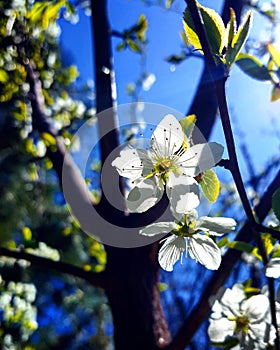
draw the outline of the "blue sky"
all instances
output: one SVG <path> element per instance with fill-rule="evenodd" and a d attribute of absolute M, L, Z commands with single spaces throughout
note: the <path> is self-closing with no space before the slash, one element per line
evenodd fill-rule
<path fill-rule="evenodd" d="M 147 35 L 149 42 L 147 53 L 147 70 L 156 76 L 156 81 L 149 91 L 142 93 L 145 102 L 159 103 L 175 109 L 184 114 L 188 109 L 194 95 L 196 86 L 199 79 L 202 66 L 202 59 L 192 58 L 177 66 L 176 70 L 172 72 L 169 65 L 164 59 L 171 54 L 180 53 L 181 40 L 179 34 L 182 29 L 182 16 L 181 11 L 168 12 L 158 6 L 146 7 L 141 0 L 109 0 L 109 18 L 112 29 L 121 30 L 129 27 L 136 22 L 141 13 L 145 13 L 149 23 Z M 234 66 L 227 86 L 229 107 L 234 121 L 233 129 L 245 132 L 241 138 L 237 135 L 236 140 L 238 145 L 240 139 L 248 144 L 248 148 L 257 169 L 264 168 L 265 162 L 273 156 L 279 154 L 279 143 L 275 131 L 275 125 L 280 127 L 280 117 L 279 112 L 280 102 L 270 103 L 270 95 L 271 86 L 247 77 L 238 68 Z M 92 79 L 93 73 L 91 31 L 90 19 L 80 12 L 80 20 L 75 26 L 62 21 L 62 32 L 61 41 L 78 67 L 81 73 L 81 80 Z M 131 101 L 125 92 L 127 84 L 136 80 L 140 72 L 140 56 L 129 51 L 119 52 L 114 51 L 114 62 L 116 74 L 118 102 L 120 104 Z M 256 38 L 258 34 L 263 35 L 264 22 L 256 15 L 254 19 L 253 34 Z M 211 138 L 225 144 L 220 124 L 218 121 Z M 216 10 L 220 9 L 222 1 L 200 1 L 205 6 L 216 6 Z M 240 161 L 246 179 L 246 172 L 244 166 L 244 161 L 240 154 Z M 113 39 L 113 49 L 119 43 L 118 39 Z M 158 122 L 161 117 L 154 116 L 152 122 Z"/>

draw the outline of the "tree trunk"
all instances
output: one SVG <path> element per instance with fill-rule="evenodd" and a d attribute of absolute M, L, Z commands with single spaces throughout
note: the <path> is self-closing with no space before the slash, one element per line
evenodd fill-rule
<path fill-rule="evenodd" d="M 126 249 L 107 248 L 108 258 L 106 271 L 110 280 L 109 286 L 106 291 L 110 305 L 113 317 L 115 332 L 115 350 L 153 350 L 162 348 L 169 344 L 170 340 L 170 335 L 161 304 L 158 283 L 159 271 L 157 259 L 157 252 L 158 246 L 156 243 L 145 247 Z"/>
<path fill-rule="evenodd" d="M 107 257 L 106 274 L 108 282 L 105 289 L 113 316 L 115 348 L 117 350 L 153 350 L 165 347 L 170 341 L 170 335 L 164 314 L 161 305 L 159 287 L 158 289 L 159 268 L 157 257 L 158 243 L 138 248 L 118 248 L 106 246 Z M 95 63 L 96 101 L 97 113 L 109 108 L 113 111 L 106 115 L 106 120 L 101 116 L 98 120 L 100 135 L 104 135 L 101 140 L 102 164 L 108 156 L 118 145 L 118 135 L 115 114 L 115 87 L 111 48 L 110 29 L 107 14 L 107 0 L 92 0 L 92 20 L 94 36 Z M 109 215 L 115 216 L 111 220 L 117 224 L 125 221 L 125 216 L 113 208 L 103 195 L 102 202 L 99 207 L 100 213 L 104 218 Z M 111 132 L 105 135 L 104 130 L 108 130 L 108 124 Z"/>

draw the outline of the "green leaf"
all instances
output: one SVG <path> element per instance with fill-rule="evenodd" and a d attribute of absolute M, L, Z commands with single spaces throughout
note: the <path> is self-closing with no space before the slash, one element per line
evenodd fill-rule
<path fill-rule="evenodd" d="M 145 16 L 144 14 L 141 14 L 138 20 L 137 25 L 136 35 L 139 41 L 141 42 L 145 42 L 146 38 L 146 32 L 148 28 L 148 21 Z"/>
<path fill-rule="evenodd" d="M 192 132 L 194 128 L 196 120 L 196 117 L 193 113 L 192 115 L 186 116 L 184 119 L 180 120 L 180 123 L 183 131 L 186 135 L 188 139 L 190 139 L 192 134 Z"/>
<path fill-rule="evenodd" d="M 226 34 L 227 38 L 226 39 L 226 43 L 225 43 L 227 47 L 230 46 L 233 40 L 234 36 L 236 33 L 236 26 L 237 28 L 236 20 L 236 16 L 234 11 L 231 7 L 230 9 L 230 19 L 227 25 L 226 30 Z"/>
<path fill-rule="evenodd" d="M 9 76 L 7 72 L 5 70 L 1 69 L 0 70 L 0 81 L 1 83 L 5 83 L 9 80 Z"/>
<path fill-rule="evenodd" d="M 269 234 L 262 234 L 262 239 L 266 254 L 269 255 L 273 251 L 275 243 L 276 243 L 276 239 L 275 239 Z"/>
<path fill-rule="evenodd" d="M 219 55 L 223 48 L 224 39 L 226 31 L 224 24 L 219 14 L 212 9 L 204 7 L 197 3 L 204 23 L 204 26 L 208 41 L 210 47 L 213 55 Z M 187 8 L 184 13 L 184 28 L 189 41 L 193 45 L 195 49 L 201 50 L 202 48 L 198 37 L 196 31 L 189 8 Z"/>
<path fill-rule="evenodd" d="M 258 248 L 255 247 L 248 243 L 240 241 L 232 241 L 234 242 L 229 242 L 227 245 L 228 248 L 234 249 L 254 255 L 256 258 L 262 261 L 261 255 L 260 254 Z"/>
<path fill-rule="evenodd" d="M 122 43 L 118 44 L 117 49 L 117 51 L 123 51 L 125 49 L 126 45 L 126 43 L 124 42 L 120 42 Z"/>
<path fill-rule="evenodd" d="M 267 44 L 267 48 L 273 60 L 278 67 L 280 67 L 280 50 L 279 52 L 275 46 L 271 44 Z"/>
<path fill-rule="evenodd" d="M 262 81 L 266 81 L 271 80 L 270 74 L 269 71 L 266 66 L 265 66 L 255 57 L 251 55 L 247 54 L 240 53 L 236 61 L 236 63 L 240 69 L 246 73 L 246 74 L 255 79 Z"/>
<path fill-rule="evenodd" d="M 29 20 L 34 23 L 39 21 L 41 18 L 43 14 L 43 13 L 48 5 L 46 2 L 36 2 L 32 8 L 27 12 L 26 17 L 27 19 L 31 19 Z"/>
<path fill-rule="evenodd" d="M 131 39 L 127 39 L 126 41 L 129 47 L 132 51 L 137 53 L 141 53 L 141 48 Z"/>
<path fill-rule="evenodd" d="M 169 9 L 172 5 L 174 1 L 175 0 L 166 0 L 165 7 L 167 9 Z"/>
<path fill-rule="evenodd" d="M 159 291 L 162 292 L 168 289 L 168 284 L 160 282 L 158 284 Z"/>
<path fill-rule="evenodd" d="M 252 24 L 252 15 L 250 11 L 247 15 L 245 20 L 243 24 L 238 28 L 238 32 L 234 35 L 231 42 L 229 42 L 229 43 L 226 54 L 226 62 L 228 66 L 231 66 L 236 59 L 236 58 L 239 54 L 244 44 L 248 37 Z"/>
<path fill-rule="evenodd" d="M 201 187 L 203 193 L 210 203 L 211 202 L 215 202 L 217 199 L 219 194 L 220 188 L 220 183 L 218 178 L 216 174 L 213 170 L 206 170 L 203 176 L 201 181 L 199 183 Z"/>
<path fill-rule="evenodd" d="M 41 135 L 42 138 L 44 142 L 47 147 L 51 146 L 55 146 L 56 145 L 56 141 L 55 137 L 50 134 L 46 132 L 43 132 Z"/>
<path fill-rule="evenodd" d="M 275 215 L 280 222 L 280 188 L 277 190 L 276 190 L 272 197 L 272 209 Z"/>
<path fill-rule="evenodd" d="M 270 97 L 271 102 L 274 102 L 280 99 L 280 86 L 278 84 L 274 84 L 272 90 L 271 95 L 271 99 Z"/>

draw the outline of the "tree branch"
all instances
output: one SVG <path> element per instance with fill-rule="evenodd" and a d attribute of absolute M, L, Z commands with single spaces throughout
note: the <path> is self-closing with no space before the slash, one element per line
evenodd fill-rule
<path fill-rule="evenodd" d="M 77 266 L 59 261 L 55 261 L 53 260 L 28 253 L 22 250 L 11 250 L 6 248 L 0 247 L 0 256 L 5 256 L 17 259 L 18 260 L 22 259 L 28 261 L 37 266 L 44 269 L 51 269 L 56 271 L 60 273 L 64 273 L 69 275 L 83 279 L 88 282 L 93 286 L 103 288 L 103 290 L 106 286 L 106 276 L 104 272 L 99 273 L 95 273 L 90 271 L 86 271 L 83 269 Z"/>

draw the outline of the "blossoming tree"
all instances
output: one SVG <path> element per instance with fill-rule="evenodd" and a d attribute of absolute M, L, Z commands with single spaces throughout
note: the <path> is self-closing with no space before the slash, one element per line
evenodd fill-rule
<path fill-rule="evenodd" d="M 193 0 L 186 0 L 186 10 L 182 13 L 186 51 L 183 55 L 170 57 L 170 61 L 183 60 L 188 53 L 198 52 L 205 60 L 205 71 L 190 115 L 180 120 L 171 113 L 166 113 L 158 125 L 150 130 L 150 138 L 143 143 L 140 134 L 127 138 L 124 147 L 120 142 L 117 118 L 122 111 L 116 107 L 114 72 L 112 64 L 111 34 L 120 38 L 119 50 L 129 49 L 138 53 L 146 42 L 147 19 L 141 15 L 137 23 L 121 33 L 110 29 L 105 0 L 92 0 L 90 6 L 94 39 L 96 112 L 77 100 L 72 100 L 64 87 L 78 76 L 74 67 L 63 68 L 57 56 L 57 22 L 61 14 L 70 19 L 75 17 L 75 4 L 65 0 L 55 1 L 2 2 L 0 81 L 3 125 L 16 133 L 18 149 L 5 140 L 1 161 L 10 161 L 10 155 L 24 158 L 29 167 L 22 179 L 19 175 L 18 182 L 35 194 L 33 211 L 48 222 L 50 217 L 59 217 L 52 229 L 58 236 L 44 237 L 45 230 L 31 229 L 36 216 L 25 210 L 17 224 L 10 227 L 3 225 L 8 237 L 2 240 L 1 255 L 14 260 L 1 261 L 3 265 L 9 263 L 27 271 L 34 266 L 74 276 L 104 290 L 112 315 L 114 327 L 114 348 L 118 350 L 183 349 L 189 344 L 200 325 L 209 316 L 208 336 L 213 345 L 226 349 L 279 349 L 279 306 L 274 279 L 279 277 L 279 259 L 280 181 L 279 172 L 273 179 L 255 207 L 251 204 L 241 175 L 226 97 L 225 85 L 232 67 L 235 63 L 249 76 L 272 83 L 271 100 L 279 99 L 279 80 L 280 52 L 272 43 L 266 46 L 268 59 L 266 63 L 243 51 L 252 23 L 251 12 L 246 13 L 240 24 L 243 1 L 225 1 L 223 16 Z M 206 269 L 215 270 L 205 286 L 199 291 L 200 297 L 197 304 L 182 322 L 175 335 L 171 336 L 162 305 L 159 284 L 160 268 L 169 272 L 187 255 Z M 32 332 L 38 327 L 34 305 L 35 289 L 32 284 L 17 283 L 1 277 L 1 320 L 4 346 L 18 348 L 25 346 Z M 75 132 L 81 139 L 81 120 L 90 119 L 93 114 L 98 127 L 101 158 L 101 194 L 91 190 L 67 149 Z M 216 166 L 230 172 L 246 217 L 244 222 L 238 222 L 232 217 L 202 215 L 201 203 L 203 198 L 213 203 L 219 199 L 220 184 L 214 170 Z M 247 280 L 239 281 L 229 288 L 221 288 L 244 252 L 260 263 L 258 269 L 265 281 L 261 286 Z M 44 204 L 39 199 L 48 197 L 47 190 L 54 180 L 61 185 L 72 214 L 66 213 L 67 205 L 62 203 L 63 211 L 46 213 Z M 218 107 L 225 138 L 225 145 L 208 141 Z M 70 237 L 74 232 L 81 245 L 67 241 L 68 249 L 58 243 L 60 236 Z M 73 245 L 80 251 L 79 267 L 73 261 Z M 263 224 L 272 208 L 274 215 L 272 225 Z M 211 108 L 205 112 L 204 95 L 212 101 Z M 239 231 L 233 241 L 225 234 Z M 92 340 L 92 348 L 107 347 Z M 69 261 L 62 261 L 58 249 L 67 257 Z M 19 330 L 18 339 L 12 332 L 14 326 Z M 175 1 L 167 1 L 165 5 L 168 9 Z M 99 294 L 94 292 L 91 299 L 98 300 Z M 199 130 L 204 136 L 204 142 L 199 137 Z M 14 193 L 22 193 L 22 186 Z M 11 196 L 5 196 L 7 204 Z M 204 112 L 212 115 L 206 118 Z M 40 178 L 39 185 L 33 185 Z"/>

